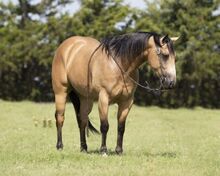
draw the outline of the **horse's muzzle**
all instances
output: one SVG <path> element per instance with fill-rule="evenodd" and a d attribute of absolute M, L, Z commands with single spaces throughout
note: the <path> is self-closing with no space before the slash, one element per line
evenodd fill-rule
<path fill-rule="evenodd" d="M 165 89 L 173 89 L 175 86 L 176 81 L 171 79 L 168 77 L 163 77 L 162 80 L 162 87 Z"/>

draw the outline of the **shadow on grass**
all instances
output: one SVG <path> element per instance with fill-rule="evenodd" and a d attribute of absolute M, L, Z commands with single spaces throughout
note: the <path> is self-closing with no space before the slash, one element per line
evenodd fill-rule
<path fill-rule="evenodd" d="M 177 156 L 178 156 L 176 152 L 161 152 L 157 153 L 143 152 L 138 153 L 147 157 L 153 157 L 153 158 L 157 157 L 172 158 L 177 158 Z M 118 155 L 115 151 L 111 150 L 108 150 L 107 155 L 110 156 L 123 156 L 130 155 L 125 152 L 121 155 Z M 86 153 L 89 154 L 102 155 L 99 150 L 100 149 L 95 149 L 97 150 L 91 150 Z M 134 154 L 137 155 L 138 157 L 138 154 Z"/>
<path fill-rule="evenodd" d="M 102 153 L 100 153 L 99 149 L 95 149 L 97 150 L 91 150 L 86 153 L 89 154 L 93 154 L 98 155 L 102 155 Z M 121 156 L 119 155 L 114 151 L 110 150 L 107 151 L 107 152 L 108 157 L 109 156 Z"/>
<path fill-rule="evenodd" d="M 157 157 L 172 158 L 177 158 L 177 153 L 175 152 L 165 152 L 153 153 L 145 152 L 142 154 L 148 157 Z"/>

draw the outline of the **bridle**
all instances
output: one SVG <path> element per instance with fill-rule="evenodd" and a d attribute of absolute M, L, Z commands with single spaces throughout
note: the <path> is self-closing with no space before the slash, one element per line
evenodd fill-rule
<path fill-rule="evenodd" d="M 158 88 L 154 88 L 150 87 L 149 83 L 146 80 L 145 83 L 147 85 L 143 85 L 139 83 L 128 74 L 124 71 L 115 59 L 116 58 L 112 57 L 114 61 L 117 65 L 122 73 L 123 79 L 124 81 L 124 75 L 125 75 L 134 83 L 138 86 L 146 90 L 150 93 L 151 93 L 156 96 L 160 96 L 162 92 L 167 91 L 161 88 L 163 88 L 163 76 L 159 78 L 160 82 L 160 86 Z M 162 75 L 164 75 L 163 72 L 164 68 L 162 64 L 162 55 L 161 51 L 160 46 L 156 45 L 156 50 L 155 50 L 159 60 L 160 64 L 160 68 L 162 72 Z M 125 81 L 124 82 L 125 84 Z M 126 84 L 125 85 L 126 87 Z M 126 88 L 127 90 L 127 87 Z"/>

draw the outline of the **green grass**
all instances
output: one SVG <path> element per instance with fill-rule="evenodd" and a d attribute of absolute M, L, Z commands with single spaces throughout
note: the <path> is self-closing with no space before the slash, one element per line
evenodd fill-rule
<path fill-rule="evenodd" d="M 133 176 L 220 176 L 220 110 L 210 110 L 199 108 L 191 110 L 185 109 L 171 110 L 154 107 L 141 107 L 133 106 L 127 121 L 124 142 L 124 154 L 121 156 L 114 155 L 114 151 L 116 143 L 116 117 L 117 107 L 113 105 L 110 109 L 109 116 L 110 129 L 108 134 L 107 145 L 110 152 L 108 157 L 103 157 L 97 152 L 100 146 L 100 136 L 92 135 L 87 139 L 89 154 L 79 153 L 79 134 L 74 112 L 72 105 L 67 104 L 65 121 L 63 131 L 64 151 L 58 151 L 55 149 L 56 139 L 56 129 L 54 123 L 54 104 L 39 104 L 28 102 L 22 102 L 16 103 L 0 101 L 0 175 L 5 176 L 10 176 L 25 175 L 30 176 L 34 175 L 39 176 L 68 176 L 66 175 L 98 176 L 105 175 L 105 176 L 118 175 L 125 176 L 129 175 Z M 94 105 L 93 110 L 90 116 L 93 123 L 99 130 L 99 119 L 96 105 Z M 43 120 L 44 118 L 53 120 L 53 127 L 43 128 Z"/>

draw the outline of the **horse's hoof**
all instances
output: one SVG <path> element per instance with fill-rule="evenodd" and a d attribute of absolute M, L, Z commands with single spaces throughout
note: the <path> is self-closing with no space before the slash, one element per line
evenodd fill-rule
<path fill-rule="evenodd" d="M 58 143 L 56 146 L 57 150 L 63 150 L 63 144 L 62 143 Z"/>
<path fill-rule="evenodd" d="M 85 153 L 87 153 L 87 146 L 82 147 L 81 145 L 80 152 Z"/>
<path fill-rule="evenodd" d="M 118 155 L 122 155 L 123 151 L 124 150 L 120 147 L 116 147 L 115 151 Z"/>
<path fill-rule="evenodd" d="M 100 153 L 102 154 L 106 154 L 107 156 L 107 147 L 102 146 L 100 149 Z"/>
<path fill-rule="evenodd" d="M 87 150 L 85 149 L 80 149 L 80 152 L 83 153 L 87 153 Z"/>

